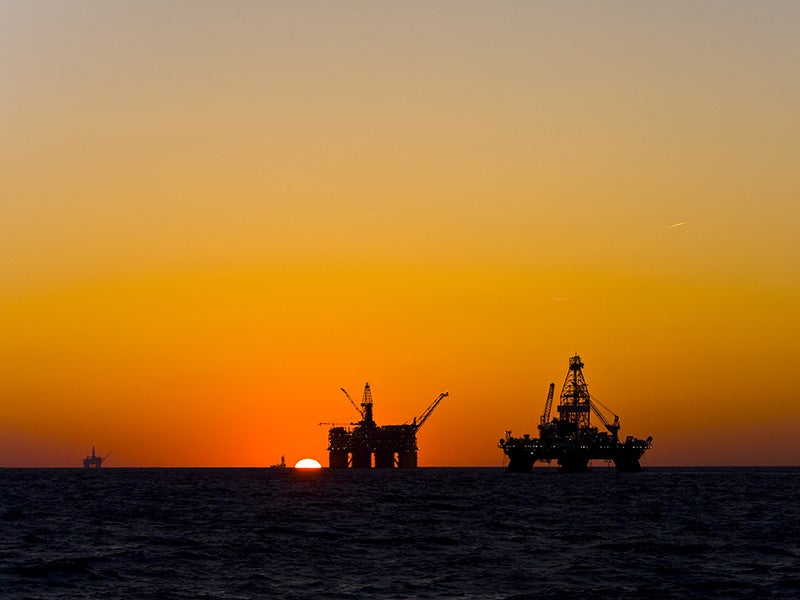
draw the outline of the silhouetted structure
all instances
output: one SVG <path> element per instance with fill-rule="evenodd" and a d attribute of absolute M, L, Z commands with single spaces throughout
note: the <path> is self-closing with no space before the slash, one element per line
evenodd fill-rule
<path fill-rule="evenodd" d="M 509 459 L 507 472 L 530 472 L 536 461 L 549 462 L 555 459 L 563 472 L 577 472 L 586 471 L 590 460 L 597 459 L 613 462 L 619 472 L 633 472 L 641 470 L 640 459 L 647 450 L 652 447 L 652 436 L 642 440 L 629 435 L 623 442 L 619 440 L 619 418 L 616 414 L 610 423 L 597 406 L 610 410 L 595 398 L 591 397 L 582 373 L 583 364 L 579 355 L 570 358 L 569 369 L 561 394 L 558 408 L 559 417 L 549 420 L 555 386 L 551 382 L 543 413 L 540 419 L 538 438 L 531 438 L 528 433 L 519 438 L 511 436 L 511 431 L 506 431 L 506 438 L 499 440 L 499 446 Z M 590 418 L 593 412 L 608 431 L 601 431 L 591 426 Z"/>
<path fill-rule="evenodd" d="M 92 446 L 92 452 L 91 456 L 86 456 L 83 460 L 83 467 L 87 469 L 94 468 L 101 468 L 104 461 L 110 456 L 111 452 L 110 452 L 104 457 L 100 457 L 96 455 L 94 446 Z"/>
<path fill-rule="evenodd" d="M 346 425 L 328 424 L 333 425 L 329 430 L 329 468 L 372 468 L 374 455 L 374 468 L 417 468 L 418 453 L 416 434 L 448 392 L 442 393 L 429 405 L 419 418 L 414 418 L 412 424 L 378 426 L 373 419 L 373 403 L 370 386 L 366 383 L 364 390 L 360 409 L 355 403 L 344 388 L 341 388 L 350 402 L 362 417 L 359 422 Z"/>
<path fill-rule="evenodd" d="M 288 468 L 285 461 L 285 456 L 281 454 L 280 462 L 269 467 L 271 469 L 284 469 Z"/>

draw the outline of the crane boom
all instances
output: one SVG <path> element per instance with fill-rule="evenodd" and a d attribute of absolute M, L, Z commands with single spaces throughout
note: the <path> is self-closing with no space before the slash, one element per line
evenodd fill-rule
<path fill-rule="evenodd" d="M 443 399 L 449 395 L 449 392 L 444 392 L 439 395 L 425 410 L 419 418 L 414 418 L 414 423 L 415 431 L 418 431 L 429 417 L 441 401 Z"/>
<path fill-rule="evenodd" d="M 549 389 L 546 400 L 544 411 L 541 417 L 540 424 L 543 425 L 547 424 L 549 422 L 554 394 L 555 384 L 551 382 Z"/>
<path fill-rule="evenodd" d="M 352 399 L 344 387 L 340 388 L 340 389 L 344 394 L 350 402 L 351 404 L 363 419 L 364 417 L 364 413 L 362 409 L 360 409 Z"/>
<path fill-rule="evenodd" d="M 617 433 L 620 428 L 619 420 L 619 416 L 615 414 L 613 423 L 609 423 L 607 419 L 601 411 L 597 408 L 596 404 L 598 404 L 610 412 L 614 413 L 593 396 L 590 396 L 590 406 L 592 410 L 599 418 L 607 430 L 613 434 L 616 438 Z"/>

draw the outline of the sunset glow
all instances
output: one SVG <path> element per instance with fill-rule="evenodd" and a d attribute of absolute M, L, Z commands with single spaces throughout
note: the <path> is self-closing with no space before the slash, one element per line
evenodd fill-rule
<path fill-rule="evenodd" d="M 317 461 L 309 458 L 305 458 L 298 461 L 295 465 L 295 469 L 317 469 L 321 468 L 321 464 Z"/>
<path fill-rule="evenodd" d="M 279 456 L 317 455 L 327 466 L 327 422 L 352 423 L 360 418 L 338 389 L 372 384 L 378 424 L 411 423 L 441 390 L 451 393 L 419 432 L 419 466 L 500 466 L 497 440 L 507 431 L 535 433 L 550 382 L 562 383 L 570 355 L 581 354 L 590 391 L 620 415 L 621 435 L 654 436 L 647 465 L 784 465 L 800 461 L 800 403 L 790 389 L 800 357 L 800 201 L 800 68 L 800 3 L 563 3 L 559 2 L 309 3 L 135 3 L 82 0 L 64 3 L 4 2 L 0 30 L 4 44 L 0 102 L 0 332 L 0 464 L 7 466 L 78 466 L 89 447 L 110 455 L 107 466 L 264 466 Z"/>

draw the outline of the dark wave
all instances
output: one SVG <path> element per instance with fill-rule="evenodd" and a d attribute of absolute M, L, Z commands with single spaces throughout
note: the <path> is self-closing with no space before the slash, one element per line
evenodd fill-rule
<path fill-rule="evenodd" d="M 323 471 L 304 475 L 256 469 L 109 469 L 88 474 L 78 469 L 0 470 L 0 598 L 537 598 L 796 598 L 800 592 L 800 469 L 650 469 L 638 474 L 621 475 L 602 469 L 582 475 L 561 475 L 549 469 L 511 477 L 497 469 L 420 469 L 413 471 Z"/>

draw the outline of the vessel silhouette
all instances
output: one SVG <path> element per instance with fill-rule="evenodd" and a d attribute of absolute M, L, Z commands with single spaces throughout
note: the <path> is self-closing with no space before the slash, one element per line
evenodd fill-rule
<path fill-rule="evenodd" d="M 645 439 L 627 436 L 623 442 L 619 438 L 619 418 L 616 414 L 610 423 L 597 406 L 608 409 L 590 395 L 582 371 L 584 365 L 579 355 L 570 358 L 569 370 L 562 389 L 557 409 L 559 416 L 550 420 L 555 385 L 551 383 L 540 422 L 538 438 L 525 434 L 521 437 L 513 437 L 509 429 L 498 444 L 508 459 L 507 472 L 530 472 L 537 461 L 549 463 L 555 459 L 563 472 L 587 472 L 591 460 L 603 460 L 614 464 L 618 472 L 636 472 L 641 470 L 640 458 L 652 447 L 652 436 Z M 592 413 L 601 421 L 606 431 L 602 431 L 590 424 Z"/>
<path fill-rule="evenodd" d="M 285 461 L 285 456 L 281 454 L 280 462 L 276 464 L 272 465 L 271 465 L 267 468 L 271 469 L 286 469 L 288 468 Z"/>

